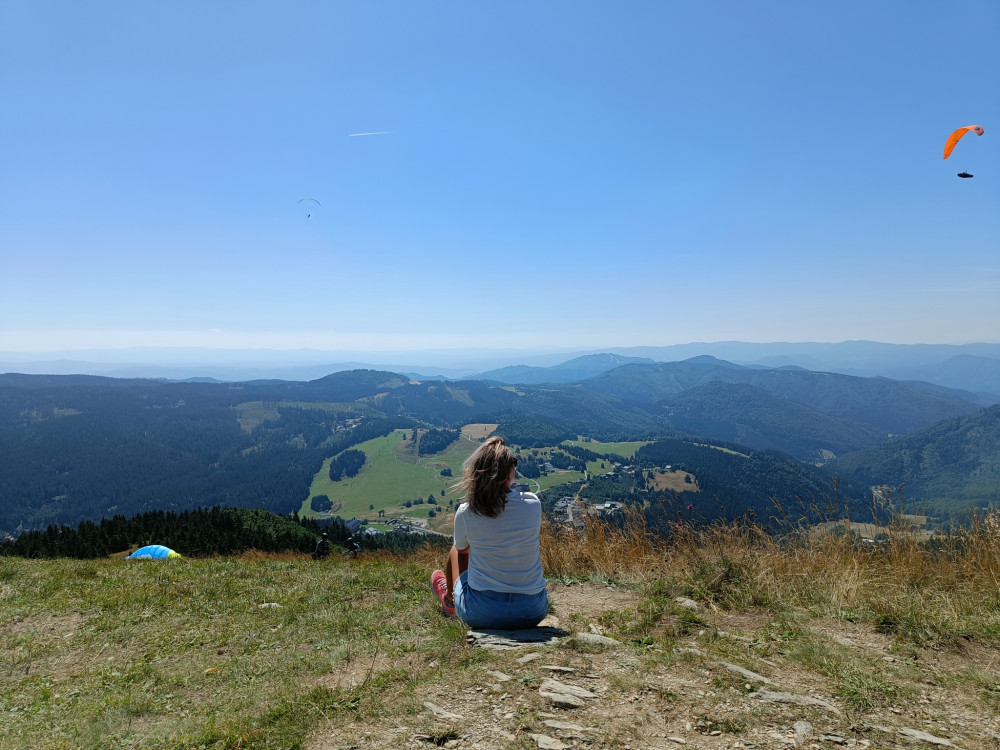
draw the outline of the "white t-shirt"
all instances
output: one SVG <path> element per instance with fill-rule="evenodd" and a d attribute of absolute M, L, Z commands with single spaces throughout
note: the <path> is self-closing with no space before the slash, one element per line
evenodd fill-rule
<path fill-rule="evenodd" d="M 539 536 L 541 517 L 541 503 L 537 496 L 531 493 L 512 492 L 507 497 L 506 507 L 498 518 L 490 518 L 471 513 L 468 503 L 462 503 L 457 510 L 454 521 L 454 545 L 458 550 L 470 549 L 467 585 L 474 589 L 510 593 L 535 594 L 546 587 L 540 555 Z"/>

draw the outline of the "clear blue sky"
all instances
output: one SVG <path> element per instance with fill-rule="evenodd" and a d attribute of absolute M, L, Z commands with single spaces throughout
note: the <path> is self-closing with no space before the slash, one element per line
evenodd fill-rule
<path fill-rule="evenodd" d="M 0 17 L 0 351 L 167 346 L 357 349 L 662 345 L 695 341 L 835 341 L 863 339 L 902 343 L 1000 342 L 1000 4 L 994 0 L 631 2 L 205 2 L 3 0 Z M 974 122 L 987 133 L 965 138 L 946 162 L 941 151 L 950 130 Z"/>

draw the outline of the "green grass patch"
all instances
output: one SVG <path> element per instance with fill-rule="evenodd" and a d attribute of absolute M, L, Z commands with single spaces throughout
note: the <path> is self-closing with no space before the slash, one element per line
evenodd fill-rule
<path fill-rule="evenodd" d="M 869 711 L 893 704 L 913 693 L 912 689 L 904 689 L 871 669 L 851 668 L 838 675 L 836 682 L 836 692 L 847 703 L 858 710 Z"/>
<path fill-rule="evenodd" d="M 733 455 L 739 456 L 745 458 L 749 458 L 749 455 L 744 453 L 720 446 L 703 443 L 691 443 L 695 445 L 702 447 L 710 448 Z"/>
<path fill-rule="evenodd" d="M 364 452 L 369 460 L 357 476 L 334 482 L 329 479 L 329 468 L 332 457 L 325 461 L 311 484 L 309 496 L 303 503 L 300 515 L 315 516 L 310 507 L 311 497 L 318 495 L 327 495 L 335 507 L 342 504 L 336 514 L 345 518 L 369 516 L 380 510 L 403 512 L 397 507 L 402 503 L 433 494 L 438 502 L 445 504 L 451 499 L 458 499 L 461 495 L 451 488 L 460 473 L 462 464 L 479 444 L 464 438 L 457 440 L 444 452 L 430 456 L 416 456 L 408 439 L 409 430 L 397 430 L 389 435 L 357 444 L 353 448 Z M 423 508 L 423 517 L 430 506 L 411 506 L 406 512 L 412 515 L 420 515 L 419 509 Z M 453 477 L 442 476 L 440 472 L 445 466 L 452 469 Z"/>
<path fill-rule="evenodd" d="M 414 565 L 380 562 L 319 564 L 303 559 L 208 558 L 168 562 L 2 560 L 0 568 L 18 577 L 18 595 L 5 598 L 0 620 L 0 713 L 4 716 L 0 748 L 121 747 L 165 748 L 210 747 L 299 747 L 307 734 L 337 712 L 383 717 L 390 697 L 407 691 L 415 679 L 405 664 L 428 662 L 455 649 L 450 625 L 439 616 L 427 592 L 426 569 Z"/>
<path fill-rule="evenodd" d="M 579 472 L 557 471 L 535 479 L 528 479 L 518 478 L 518 481 L 527 482 L 531 487 L 533 492 L 537 492 L 558 486 L 578 481 L 584 478 L 584 474 Z"/>
<path fill-rule="evenodd" d="M 600 454 L 613 454 L 628 458 L 633 457 L 638 449 L 643 446 L 649 444 L 649 441 L 603 442 L 592 440 L 588 441 L 578 440 L 573 441 L 564 441 L 559 445 L 564 445 L 580 447 L 594 452 Z"/>

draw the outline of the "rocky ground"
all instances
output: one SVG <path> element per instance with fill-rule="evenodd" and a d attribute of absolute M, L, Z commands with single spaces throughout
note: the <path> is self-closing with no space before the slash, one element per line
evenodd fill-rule
<path fill-rule="evenodd" d="M 625 750 L 682 748 L 884 748 L 913 747 L 1000 748 L 1000 650 L 972 642 L 916 645 L 876 630 L 871 624 L 764 611 L 724 612 L 681 599 L 671 603 L 671 610 L 656 621 L 664 636 L 625 643 L 606 637 L 628 629 L 628 619 L 642 616 L 639 593 L 591 583 L 549 584 L 554 615 L 547 624 L 558 628 L 562 635 L 548 643 L 516 644 L 516 648 L 490 648 L 481 641 L 467 645 L 471 652 L 460 668 L 415 653 L 407 664 L 359 660 L 329 676 L 328 687 L 358 686 L 387 669 L 405 669 L 419 677 L 414 695 L 401 696 L 392 718 L 373 723 L 362 718 L 332 721 L 305 743 L 308 750 L 382 748 L 482 750 L 496 748 L 621 748 Z"/>

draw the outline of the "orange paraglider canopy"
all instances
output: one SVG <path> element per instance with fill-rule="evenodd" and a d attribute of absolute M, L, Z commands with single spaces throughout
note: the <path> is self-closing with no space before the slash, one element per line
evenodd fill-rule
<path fill-rule="evenodd" d="M 960 139 L 970 131 L 974 132 L 980 136 L 984 134 L 984 129 L 979 125 L 970 125 L 956 129 L 949 137 L 944 147 L 943 158 L 947 159 Z"/>

